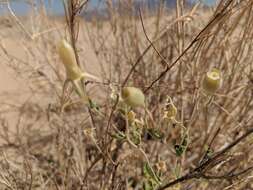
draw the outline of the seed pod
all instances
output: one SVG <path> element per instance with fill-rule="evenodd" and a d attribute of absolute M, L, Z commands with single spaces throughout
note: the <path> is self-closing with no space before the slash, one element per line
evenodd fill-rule
<path fill-rule="evenodd" d="M 211 95 L 213 95 L 218 89 L 221 85 L 222 80 L 221 77 L 221 72 L 217 69 L 213 68 L 215 69 L 210 70 L 212 71 L 207 72 L 204 78 L 202 83 L 202 87 L 206 94 Z"/>
<path fill-rule="evenodd" d="M 143 93 L 140 89 L 133 87 L 124 87 L 122 90 L 122 91 L 121 95 L 124 102 L 128 105 L 132 107 L 137 107 L 146 105 L 145 104 L 145 97 Z"/>
<path fill-rule="evenodd" d="M 67 78 L 73 81 L 74 80 L 82 78 L 84 74 L 77 64 L 74 50 L 72 46 L 64 39 L 60 41 L 58 48 L 58 52 L 62 62 L 63 62 L 64 66 L 66 70 L 66 72 Z"/>

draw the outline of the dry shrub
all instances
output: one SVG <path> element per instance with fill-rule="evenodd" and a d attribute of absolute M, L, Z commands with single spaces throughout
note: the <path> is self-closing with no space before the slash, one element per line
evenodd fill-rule
<path fill-rule="evenodd" d="M 114 5 L 111 0 L 105 1 L 104 18 L 94 16 L 89 20 L 83 20 L 79 15 L 86 10 L 86 1 L 65 1 L 66 22 L 61 18 L 47 16 L 42 2 L 39 9 L 32 5 L 34 13 L 29 16 L 19 17 L 9 8 L 10 15 L 0 19 L 7 29 L 1 32 L 0 51 L 1 62 L 11 70 L 18 80 L 22 80 L 24 84 L 17 96 L 27 101 L 15 101 L 10 98 L 11 93 L 1 95 L 0 115 L 2 132 L 0 183 L 3 189 L 161 189 L 169 187 L 176 189 L 253 189 L 252 184 L 252 89 L 253 77 L 252 73 L 253 5 L 252 0 L 221 0 L 215 8 L 208 8 L 198 4 L 189 6 L 182 0 L 177 0 L 176 9 L 168 9 L 163 0 L 152 10 L 145 6 L 138 9 L 134 1 L 119 1 Z M 75 51 L 79 67 L 98 76 L 102 80 L 96 81 L 85 78 L 79 82 L 90 98 L 89 103 L 81 103 L 71 82 L 65 80 L 63 68 L 57 53 L 57 44 L 61 38 L 67 38 Z M 126 86 L 135 86 L 145 93 L 145 108 L 131 108 L 120 98 L 121 90 Z M 208 95 L 203 91 L 202 82 L 205 74 L 213 68 L 221 70 L 222 85 L 214 94 Z M 16 54 L 17 49 L 8 48 L 5 40 L 16 40 L 23 54 Z M 168 117 L 168 110 L 175 108 L 172 117 Z M 33 23 L 28 22 L 29 18 L 35 19 Z"/>

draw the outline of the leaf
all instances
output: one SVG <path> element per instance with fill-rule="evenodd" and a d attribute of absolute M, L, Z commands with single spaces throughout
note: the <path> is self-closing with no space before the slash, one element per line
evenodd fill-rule
<path fill-rule="evenodd" d="M 99 107 L 97 103 L 89 98 L 88 102 L 89 101 L 90 108 L 93 109 L 99 110 Z"/>
<path fill-rule="evenodd" d="M 139 132 L 135 130 L 131 132 L 133 133 L 132 134 L 130 138 L 131 138 L 131 142 L 132 140 L 135 145 L 139 145 L 141 142 L 141 136 Z"/>
<path fill-rule="evenodd" d="M 125 137 L 124 135 L 119 133 L 114 133 L 116 134 L 111 134 L 110 136 L 118 140 L 122 140 L 126 138 Z"/>
<path fill-rule="evenodd" d="M 176 152 L 176 155 L 180 157 L 182 155 L 184 151 L 184 149 L 182 145 L 175 145 L 174 148 Z"/>
<path fill-rule="evenodd" d="M 177 179 L 181 176 L 181 168 L 179 164 L 176 164 L 176 166 L 174 170 L 174 173 Z"/>
<path fill-rule="evenodd" d="M 181 146 L 182 146 L 186 147 L 188 144 L 188 135 L 185 135 L 181 144 Z"/>
<path fill-rule="evenodd" d="M 149 128 L 148 133 L 155 139 L 159 139 L 159 140 L 163 138 L 164 136 L 164 134 L 158 129 L 152 129 L 154 128 L 150 129 Z"/>
<path fill-rule="evenodd" d="M 213 154 L 214 151 L 212 149 L 208 148 L 207 153 L 208 158 L 210 158 Z"/>
<path fill-rule="evenodd" d="M 151 178 L 156 184 L 161 184 L 161 180 L 160 179 L 149 165 L 148 163 L 145 163 L 143 169 L 144 176 L 147 178 Z"/>
<path fill-rule="evenodd" d="M 143 189 L 146 190 L 154 190 L 153 186 L 151 181 L 147 181 L 143 183 Z"/>
<path fill-rule="evenodd" d="M 176 151 L 176 155 L 179 156 L 180 156 L 186 151 L 188 144 L 188 135 L 185 135 L 180 145 L 176 144 L 174 147 L 175 151 Z"/>
<path fill-rule="evenodd" d="M 207 151 L 208 151 L 209 147 L 209 146 L 205 144 L 204 146 L 204 150 Z"/>

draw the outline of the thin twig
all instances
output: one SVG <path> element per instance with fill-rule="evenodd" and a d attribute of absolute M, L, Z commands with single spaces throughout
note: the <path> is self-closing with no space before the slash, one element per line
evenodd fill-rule
<path fill-rule="evenodd" d="M 204 171 L 205 169 L 206 168 L 218 158 L 225 154 L 227 152 L 242 141 L 247 137 L 253 133 L 253 128 L 251 128 L 240 137 L 231 143 L 223 149 L 215 154 L 205 161 L 198 166 L 194 169 L 185 175 L 173 181 L 166 183 L 159 187 L 158 188 L 157 190 L 163 190 L 169 187 L 171 187 L 179 183 L 195 178 L 206 178 Z M 246 172 L 245 170 L 245 172 L 241 172 L 237 173 L 237 176 L 242 174 Z M 248 170 L 253 168 L 249 168 Z M 234 175 L 231 176 L 234 177 Z"/>
<path fill-rule="evenodd" d="M 199 41 L 205 32 L 218 20 L 219 20 L 225 16 L 229 11 L 230 10 L 226 11 L 226 10 L 233 1 L 234 0 L 230 0 L 224 8 L 218 13 L 215 16 L 196 36 L 184 50 L 170 66 L 166 66 L 168 67 L 163 71 L 160 74 L 156 79 L 152 81 L 150 85 L 144 90 L 144 94 L 145 93 L 151 89 L 156 82 L 157 82 L 166 75 L 167 72 L 174 67 L 177 63 L 191 48 L 195 43 Z"/>

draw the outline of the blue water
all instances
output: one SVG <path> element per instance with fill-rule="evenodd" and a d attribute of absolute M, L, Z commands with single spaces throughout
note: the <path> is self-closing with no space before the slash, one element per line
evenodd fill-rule
<path fill-rule="evenodd" d="M 62 0 L 44 0 L 44 2 L 47 8 L 49 13 L 56 14 L 62 14 L 64 11 Z M 27 3 L 23 3 L 23 1 L 19 0 L 10 0 L 13 11 L 18 14 L 24 14 L 28 12 L 31 8 Z M 90 0 L 89 3 L 89 7 L 94 7 L 98 5 L 100 1 L 101 2 L 103 2 L 105 0 Z M 0 3 L 0 15 L 7 13 L 7 10 L 6 5 Z M 216 1 L 214 0 L 200 0 L 206 4 L 211 5 Z M 35 3 L 39 4 L 40 0 L 34 0 Z M 191 2 L 195 2 L 199 0 L 190 0 Z M 170 1 L 172 0 L 167 0 Z"/>

